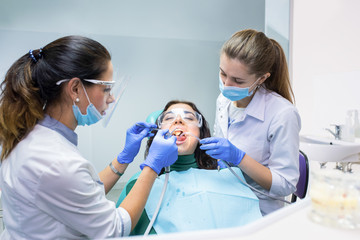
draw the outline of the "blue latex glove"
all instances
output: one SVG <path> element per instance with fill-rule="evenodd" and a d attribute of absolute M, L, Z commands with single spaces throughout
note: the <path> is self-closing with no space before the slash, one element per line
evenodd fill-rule
<path fill-rule="evenodd" d="M 138 154 L 141 144 L 141 142 L 143 138 L 153 136 L 154 134 L 150 132 L 152 128 L 157 128 L 157 126 L 158 125 L 149 123 L 143 122 L 138 122 L 135 124 L 127 130 L 126 136 L 126 140 L 124 150 L 118 155 L 117 160 L 118 162 L 122 164 L 127 163 L 131 163 L 134 159 L 137 154 Z"/>
<path fill-rule="evenodd" d="M 227 168 L 227 167 L 223 161 L 222 160 L 218 160 L 217 162 L 218 166 L 222 169 Z"/>
<path fill-rule="evenodd" d="M 211 137 L 209 138 L 205 138 L 200 141 L 201 147 L 200 145 L 200 149 L 205 150 L 207 154 L 216 159 L 220 159 L 226 161 L 235 165 L 235 166 L 239 165 L 246 153 L 239 149 L 231 143 L 228 139 L 224 138 Z M 218 161 L 218 165 L 222 167 L 222 169 L 225 165 L 220 161 Z"/>
<path fill-rule="evenodd" d="M 176 144 L 177 137 L 173 136 L 167 137 L 166 135 L 169 130 L 159 130 L 154 138 L 149 150 L 149 154 L 145 160 L 140 166 L 141 170 L 146 166 L 152 168 L 158 175 L 162 168 L 172 165 L 177 160 L 178 156 L 178 148 Z"/>

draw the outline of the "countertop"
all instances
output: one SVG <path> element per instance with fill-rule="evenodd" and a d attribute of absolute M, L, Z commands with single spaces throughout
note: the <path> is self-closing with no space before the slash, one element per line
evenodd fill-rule
<path fill-rule="evenodd" d="M 245 240 L 249 239 L 253 240 L 276 239 L 280 239 L 303 240 L 316 238 L 329 240 L 334 239 L 338 240 L 342 239 L 351 240 L 360 239 L 360 229 L 345 229 L 329 227 L 311 221 L 308 216 L 311 209 L 311 203 L 310 198 L 306 198 L 268 215 L 261 219 L 242 227 L 237 228 L 223 229 L 204 231 L 189 232 L 173 234 L 167 234 L 147 237 L 147 239 L 184 239 L 188 240 L 197 239 L 222 239 L 227 240 L 238 239 Z M 142 239 L 145 237 L 141 236 L 142 237 L 129 237 L 124 239 Z"/>

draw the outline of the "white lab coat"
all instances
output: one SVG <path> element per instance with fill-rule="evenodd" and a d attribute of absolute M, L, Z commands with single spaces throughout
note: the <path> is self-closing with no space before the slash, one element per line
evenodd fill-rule
<path fill-rule="evenodd" d="M 243 113 L 245 114 L 231 124 L 228 121 L 228 111 L 231 101 L 220 94 L 217 100 L 216 116 L 214 130 L 214 137 L 224 137 L 228 139 L 237 147 L 245 152 L 251 157 L 263 165 L 270 169 L 272 176 L 272 183 L 270 191 L 263 189 L 244 173 L 244 175 L 248 183 L 260 190 L 268 194 L 279 197 L 283 197 L 292 193 L 296 190 L 296 186 L 299 176 L 299 133 L 301 126 L 301 122 L 300 117 L 295 107 L 288 101 L 274 92 L 267 91 L 263 88 L 259 88 L 251 101 Z M 281 201 L 275 200 L 255 192 L 260 200 L 260 207 L 263 215 L 267 214 L 285 205 Z"/>
<path fill-rule="evenodd" d="M 47 127 L 37 124 L 33 130 L 15 147 L 7 159 L 3 161 L 1 168 L 1 177 L 2 201 L 5 225 L 6 229 L 3 233 L 1 239 L 73 239 L 117 237 L 130 234 L 131 222 L 130 216 L 124 208 L 115 208 L 115 203 L 106 199 L 103 185 L 92 164 L 82 157 L 76 146 L 58 132 Z"/>

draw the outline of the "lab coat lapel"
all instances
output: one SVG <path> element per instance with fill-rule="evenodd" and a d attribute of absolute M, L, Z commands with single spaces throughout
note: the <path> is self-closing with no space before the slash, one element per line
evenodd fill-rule
<path fill-rule="evenodd" d="M 219 109 L 219 122 L 220 128 L 222 132 L 224 137 L 227 138 L 228 130 L 228 108 L 231 101 L 226 99 L 226 101 L 222 101 L 220 105 L 218 111 Z"/>

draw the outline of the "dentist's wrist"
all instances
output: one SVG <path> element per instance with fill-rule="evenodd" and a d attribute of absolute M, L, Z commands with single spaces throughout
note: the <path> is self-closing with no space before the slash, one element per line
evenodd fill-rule
<path fill-rule="evenodd" d="M 109 166 L 113 172 L 119 176 L 120 178 L 123 174 L 124 173 L 120 173 L 113 165 L 111 161 L 109 165 Z"/>
<path fill-rule="evenodd" d="M 128 166 L 128 164 L 127 163 L 123 164 L 119 163 L 118 161 L 114 159 L 113 161 L 109 163 L 109 166 L 113 173 L 117 174 L 120 178 L 124 173 L 125 171 Z"/>

